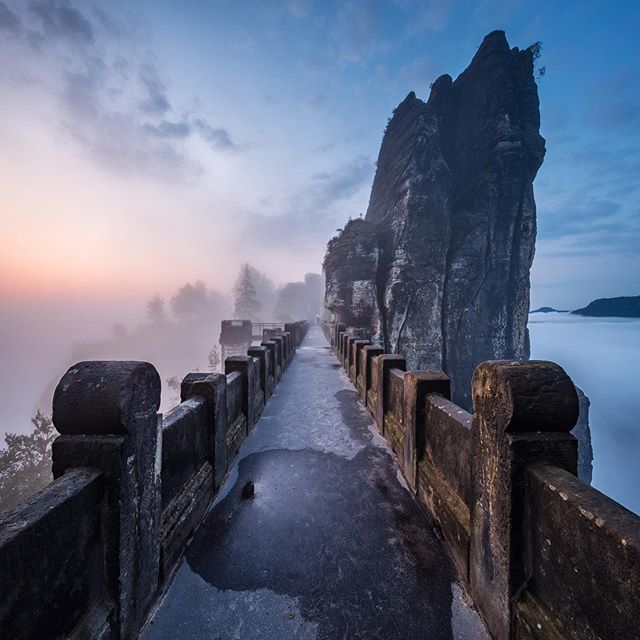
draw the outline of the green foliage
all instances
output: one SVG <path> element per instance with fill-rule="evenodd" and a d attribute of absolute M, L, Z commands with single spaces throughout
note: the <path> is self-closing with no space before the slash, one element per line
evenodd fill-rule
<path fill-rule="evenodd" d="M 531 52 L 533 60 L 535 61 L 541 57 L 543 48 L 543 45 L 541 41 L 537 41 L 527 48 Z"/>
<path fill-rule="evenodd" d="M 30 497 L 34 493 L 44 487 L 52 480 L 51 471 L 51 447 L 56 435 L 51 419 L 38 410 L 35 416 L 31 420 L 33 427 L 32 433 L 22 435 L 8 432 L 5 436 L 5 448 L 0 449 L 0 511 L 13 508 Z"/>
<path fill-rule="evenodd" d="M 539 60 L 542 54 L 543 49 L 543 45 L 541 41 L 538 41 L 529 46 L 527 50 L 531 52 L 532 58 L 534 64 Z M 534 76 L 539 80 L 545 76 L 546 72 L 546 66 L 538 66 L 534 71 Z"/>

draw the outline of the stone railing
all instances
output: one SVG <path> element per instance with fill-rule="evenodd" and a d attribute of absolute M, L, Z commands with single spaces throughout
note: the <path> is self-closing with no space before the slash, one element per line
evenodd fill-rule
<path fill-rule="evenodd" d="M 60 434 L 53 446 L 53 482 L 20 506 L 0 516 L 0 636 L 17 640 L 48 640 L 67 638 L 74 640 L 127 640 L 135 638 L 150 608 L 179 559 L 186 543 L 200 523 L 247 435 L 255 425 L 267 401 L 307 331 L 307 322 L 293 323 L 249 349 L 247 356 L 234 356 L 225 360 L 225 374 L 192 373 L 183 378 L 180 404 L 163 416 L 157 413 L 160 402 L 160 377 L 150 363 L 110 361 L 82 362 L 68 369 L 55 390 L 52 421 Z"/>
<path fill-rule="evenodd" d="M 473 416 L 450 401 L 450 380 L 441 371 L 407 371 L 403 356 L 384 354 L 381 347 L 370 344 L 363 332 L 325 323 L 322 328 L 380 431 L 388 441 L 411 490 L 437 525 L 464 582 L 496 640 L 516 639 L 557 640 L 638 638 L 640 619 L 640 518 L 576 477 L 577 442 L 570 432 L 578 417 L 578 400 L 574 385 L 562 368 L 551 362 L 489 361 L 477 366 L 472 382 Z"/>

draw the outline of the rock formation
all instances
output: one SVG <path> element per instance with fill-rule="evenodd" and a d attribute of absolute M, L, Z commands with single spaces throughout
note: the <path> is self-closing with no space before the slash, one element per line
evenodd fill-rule
<path fill-rule="evenodd" d="M 617 317 L 636 318 L 640 317 L 640 296 L 630 296 L 626 297 L 604 298 L 593 300 L 586 307 L 572 311 L 573 314 L 595 317 Z"/>
<path fill-rule="evenodd" d="M 529 307 L 529 272 L 534 252 L 537 219 L 532 184 L 545 155 L 544 139 L 539 135 L 539 101 L 533 75 L 533 50 L 510 49 L 502 30 L 487 35 L 468 68 L 454 81 L 448 74 L 437 79 L 425 104 L 412 91 L 396 109 L 384 135 L 366 217 L 355 231 L 351 225 L 330 245 L 325 263 L 327 283 L 327 304 L 347 326 L 366 314 L 369 325 L 378 327 L 386 351 L 405 354 L 409 368 L 445 370 L 452 379 L 454 400 L 468 408 L 471 373 L 480 361 L 498 358 L 528 358 L 527 318 Z M 361 288 L 367 291 L 366 303 L 362 304 Z M 366 250 L 362 261 L 359 247 Z"/>
<path fill-rule="evenodd" d="M 329 242 L 323 266 L 326 278 L 325 307 L 331 311 L 347 326 L 365 328 L 377 339 L 381 340 L 381 330 L 377 299 L 378 295 L 376 280 L 378 271 L 379 252 L 377 234 L 375 227 L 362 219 L 356 219 L 348 222 L 343 231 Z"/>

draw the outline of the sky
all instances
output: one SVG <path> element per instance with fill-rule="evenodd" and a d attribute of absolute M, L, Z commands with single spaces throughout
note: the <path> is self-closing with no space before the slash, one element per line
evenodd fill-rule
<path fill-rule="evenodd" d="M 496 28 L 504 29 L 511 45 L 522 48 L 541 40 L 546 74 L 539 81 L 543 134 L 547 140 L 547 156 L 535 184 L 540 230 L 532 279 L 532 304 L 574 308 L 596 297 L 636 294 L 640 263 L 637 179 L 640 168 L 640 61 L 635 39 L 640 16 L 640 4 L 633 2 L 566 2 L 413 0 L 322 2 L 295 0 L 274 2 L 134 1 L 0 0 L 0 165 L 3 250 L 0 254 L 0 293 L 5 301 L 64 300 L 138 301 L 156 293 L 167 294 L 186 281 L 199 279 L 228 292 L 240 263 L 248 259 L 277 282 L 301 279 L 305 272 L 319 270 L 326 242 L 347 219 L 365 212 L 383 129 L 394 107 L 412 90 L 426 100 L 430 85 L 441 73 L 459 74 L 469 62 L 485 34 Z"/>
<path fill-rule="evenodd" d="M 468 65 L 486 33 L 503 28 L 511 45 L 523 48 L 541 40 L 544 76 L 538 80 L 547 156 L 534 185 L 538 207 L 538 240 L 532 276 L 532 307 L 577 308 L 598 297 L 639 294 L 640 226 L 637 179 L 640 172 L 640 55 L 637 43 L 640 3 L 585 0 L 574 2 L 514 0 L 322 0 L 239 1 L 151 0 L 0 0 L 0 381 L 2 416 L 13 415 L 7 405 L 22 406 L 43 385 L 32 376 L 56 377 L 74 341 L 100 339 L 118 321 L 132 326 L 144 319 L 146 303 L 156 292 L 168 299 L 180 285 L 200 279 L 225 294 L 230 291 L 241 264 L 248 261 L 279 284 L 301 279 L 306 272 L 319 272 L 326 243 L 347 220 L 366 211 L 382 134 L 392 111 L 411 90 L 426 101 L 431 83 L 444 72 L 456 77 Z"/>

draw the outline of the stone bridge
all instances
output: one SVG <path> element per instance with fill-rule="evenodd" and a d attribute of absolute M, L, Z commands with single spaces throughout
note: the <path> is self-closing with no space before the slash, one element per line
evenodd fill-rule
<path fill-rule="evenodd" d="M 322 329 L 299 321 L 271 331 L 261 345 L 225 360 L 225 374 L 188 374 L 182 384 L 180 405 L 159 416 L 160 378 L 152 364 L 137 362 L 82 362 L 62 377 L 54 395 L 53 420 L 60 434 L 53 448 L 54 482 L 0 520 L 0 637 L 14 640 L 253 639 L 538 639 L 638 639 L 640 604 L 640 518 L 576 478 L 577 441 L 569 433 L 577 417 L 578 403 L 573 383 L 559 366 L 548 362 L 486 362 L 477 367 L 473 382 L 473 416 L 451 403 L 449 379 L 438 371 L 407 371 L 403 356 L 386 354 L 358 329 L 323 323 Z"/>

